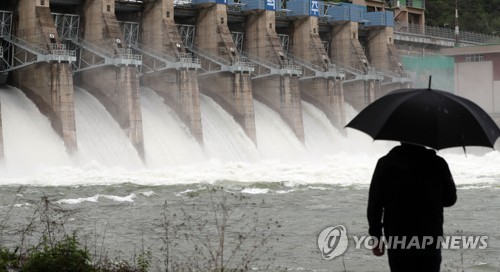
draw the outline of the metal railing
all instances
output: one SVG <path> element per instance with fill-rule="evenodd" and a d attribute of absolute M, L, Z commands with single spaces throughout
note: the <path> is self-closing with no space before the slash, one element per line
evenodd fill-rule
<path fill-rule="evenodd" d="M 197 58 L 193 58 L 192 54 L 190 53 L 181 53 L 180 55 L 179 62 L 184 63 L 193 63 L 199 65 L 201 65 L 201 60 Z"/>
<path fill-rule="evenodd" d="M 233 72 L 231 73 L 240 72 L 254 72 L 254 64 L 250 62 L 244 57 L 236 57 L 232 62 L 218 56 L 200 48 L 194 46 L 190 46 L 186 48 L 196 55 L 197 63 L 202 63 L 200 59 L 204 59 L 203 60 L 204 65 L 200 67 L 206 72 L 202 74 L 206 74 L 222 72 Z"/>
<path fill-rule="evenodd" d="M 394 33 L 417 35 L 421 35 L 421 36 L 438 38 L 447 40 L 454 41 L 455 37 L 455 33 L 453 29 L 437 27 L 430 26 L 426 26 L 422 27 L 421 25 L 411 24 L 406 25 L 400 24 L 396 24 L 394 28 Z M 500 43 L 500 37 L 482 34 L 471 32 L 463 31 L 459 33 L 459 41 L 464 43 L 477 44 L 483 44 Z"/>
<path fill-rule="evenodd" d="M 301 71 L 302 71 L 302 66 L 296 65 L 295 65 L 293 60 L 285 60 L 287 61 L 283 61 L 283 65 L 282 69 L 292 70 Z"/>
<path fill-rule="evenodd" d="M 201 62 L 198 58 L 193 58 L 192 54 L 188 53 L 180 53 L 178 58 L 173 57 L 140 44 L 138 44 L 132 47 L 136 52 L 140 53 L 142 57 L 141 73 L 151 73 L 168 69 L 196 69 L 201 68 Z"/>
<path fill-rule="evenodd" d="M 402 83 L 409 82 L 414 82 L 416 76 L 415 72 L 405 71 L 401 73 L 395 72 L 396 71 L 382 70 L 378 70 L 377 73 L 386 77 L 390 80 L 386 83 L 398 82 Z"/>
<path fill-rule="evenodd" d="M 117 49 L 117 53 L 115 56 L 119 57 L 117 58 L 133 60 L 142 61 L 142 55 L 138 54 L 135 54 L 132 49 Z"/>
<path fill-rule="evenodd" d="M 300 58 L 296 56 L 291 54 L 287 54 L 287 58 L 294 61 L 295 62 L 301 64 L 301 66 L 302 66 L 315 70 L 319 71 L 323 71 L 326 69 L 324 68 L 307 61 Z"/>
<path fill-rule="evenodd" d="M 79 45 L 84 49 L 92 51 L 98 55 L 112 59 L 113 57 L 114 59 L 114 54 L 111 52 L 107 50 L 102 47 L 96 45 L 81 38 L 71 40 L 76 44 Z"/>
<path fill-rule="evenodd" d="M 61 56 L 76 57 L 76 50 L 67 50 L 66 45 L 62 44 L 51 44 L 50 51 L 42 48 L 26 41 L 22 39 L 12 35 L 5 36 L 5 40 L 28 51 L 33 54 L 40 55 L 52 55 Z"/>
<path fill-rule="evenodd" d="M 279 64 L 274 63 L 262 58 L 260 58 L 254 55 L 250 55 L 248 52 L 242 51 L 241 54 L 242 55 L 251 61 L 267 67 L 271 69 L 279 69 L 281 68 Z"/>
<path fill-rule="evenodd" d="M 404 6 L 422 9 L 426 8 L 425 7 L 425 0 L 388 0 L 387 3 L 393 7 L 399 7 Z"/>
<path fill-rule="evenodd" d="M 51 46 L 51 50 L 50 50 L 53 55 L 63 56 L 76 57 L 76 51 L 74 50 L 70 50 L 66 49 L 66 45 L 64 44 L 52 44 Z"/>
<path fill-rule="evenodd" d="M 142 4 L 145 2 L 142 0 L 115 0 L 115 2 L 122 3 L 127 3 L 138 4 Z"/>
<path fill-rule="evenodd" d="M 165 60 L 169 62 L 176 62 L 176 59 L 173 57 L 164 53 L 159 52 L 155 50 L 145 46 L 141 44 L 137 44 L 132 46 L 135 47 L 139 50 L 137 51 L 143 52 L 149 55 L 158 59 Z"/>
<path fill-rule="evenodd" d="M 190 0 L 174 0 L 173 3 L 174 6 L 190 6 L 192 3 L 192 1 Z"/>
<path fill-rule="evenodd" d="M 273 63 L 265 59 L 261 58 L 257 56 L 251 55 L 247 52 L 241 52 L 241 54 L 247 58 L 257 66 L 254 72 L 255 77 L 253 78 L 257 78 L 264 77 L 274 75 L 296 75 L 301 76 L 303 73 L 303 67 L 295 64 L 292 60 L 286 60 L 288 59 L 283 60 L 281 65 L 279 64 Z"/>
<path fill-rule="evenodd" d="M 205 58 L 208 59 L 213 62 L 224 65 L 228 65 L 227 66 L 231 65 L 230 61 L 227 60 L 209 52 L 198 47 L 194 46 L 189 46 L 188 49 L 197 55 Z"/>
<path fill-rule="evenodd" d="M 365 73 L 364 71 L 360 70 L 342 63 L 336 62 L 335 61 L 335 65 L 340 69 L 341 69 L 347 73 L 355 76 L 364 75 Z"/>
<path fill-rule="evenodd" d="M 237 57 L 233 64 L 244 68 L 246 70 L 255 68 L 254 67 L 254 63 L 247 61 L 249 60 L 245 57 L 241 57 L 241 55 L 238 59 Z"/>
<path fill-rule="evenodd" d="M 36 53 L 44 55 L 48 55 L 50 52 L 47 50 L 26 41 L 13 35 L 9 34 L 9 35 L 4 36 L 5 40 L 23 48 L 24 49 L 29 51 L 33 53 Z"/>

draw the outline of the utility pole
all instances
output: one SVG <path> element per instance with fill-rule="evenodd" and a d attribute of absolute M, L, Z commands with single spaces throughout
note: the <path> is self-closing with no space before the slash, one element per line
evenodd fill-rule
<path fill-rule="evenodd" d="M 455 0 L 455 42 L 454 47 L 458 47 L 460 46 L 459 35 L 459 29 L 458 12 L 458 0 Z"/>

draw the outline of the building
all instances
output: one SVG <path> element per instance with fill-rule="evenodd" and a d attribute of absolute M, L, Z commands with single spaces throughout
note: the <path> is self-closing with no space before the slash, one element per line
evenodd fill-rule
<path fill-rule="evenodd" d="M 408 27 L 409 25 L 422 27 L 423 28 L 425 24 L 425 0 L 391 0 L 387 1 L 381 0 L 352 0 L 352 3 L 357 5 L 366 6 L 369 12 L 379 11 L 383 11 L 387 9 L 394 11 L 394 20 L 397 27 Z"/>
<path fill-rule="evenodd" d="M 472 46 L 450 48 L 444 48 L 440 50 L 444 55 L 453 57 L 455 61 L 455 89 L 457 94 L 473 101 L 479 105 L 489 113 L 500 124 L 500 44 L 494 45 Z"/>

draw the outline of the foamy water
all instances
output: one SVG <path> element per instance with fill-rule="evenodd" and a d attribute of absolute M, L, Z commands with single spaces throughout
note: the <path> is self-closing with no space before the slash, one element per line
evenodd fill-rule
<path fill-rule="evenodd" d="M 97 100 L 84 90 L 76 90 L 76 114 L 79 131 L 79 150 L 78 160 L 69 157 L 65 152 L 62 142 L 52 129 L 48 120 L 39 112 L 34 104 L 15 88 L 1 89 L 5 153 L 3 169 L 0 174 L 0 184 L 9 185 L 63 186 L 86 185 L 110 185 L 126 183 L 145 185 L 211 184 L 223 181 L 250 183 L 258 181 L 273 182 L 282 182 L 291 187 L 307 184 L 369 185 L 372 172 L 378 158 L 388 152 L 397 143 L 384 141 L 374 141 L 364 133 L 349 128 L 344 135 L 331 125 L 325 114 L 310 104 L 303 102 L 304 125 L 306 133 L 305 146 L 300 143 L 277 113 L 255 100 L 255 111 L 258 146 L 254 145 L 235 121 L 209 97 L 202 96 L 202 112 L 205 141 L 204 149 L 199 146 L 176 116 L 152 90 L 143 90 L 143 112 L 145 144 L 147 162 L 144 166 L 122 131 Z M 498 186 L 500 182 L 500 156 L 498 151 L 487 151 L 483 155 L 465 154 L 460 148 L 438 152 L 447 160 L 458 185 L 471 186 Z M 357 113 L 348 105 L 347 118 L 351 118 Z M 264 190 L 255 192 L 264 193 L 273 192 Z"/>
<path fill-rule="evenodd" d="M 134 202 L 134 198 L 137 196 L 134 194 L 130 194 L 126 196 L 106 195 L 95 195 L 90 197 L 73 199 L 61 199 L 55 202 L 58 204 L 79 204 L 83 202 L 98 202 L 100 198 L 102 198 L 112 200 L 118 202 Z"/>

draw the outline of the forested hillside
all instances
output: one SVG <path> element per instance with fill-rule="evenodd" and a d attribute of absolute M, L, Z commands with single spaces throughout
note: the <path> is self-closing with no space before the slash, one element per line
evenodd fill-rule
<path fill-rule="evenodd" d="M 459 16 L 459 25 L 460 31 L 468 31 L 487 34 L 491 35 L 500 36 L 500 0 L 457 0 Z M 426 0 L 426 9 L 425 13 L 426 19 L 426 24 L 433 26 L 446 27 L 454 29 L 455 25 L 455 0 Z"/>

